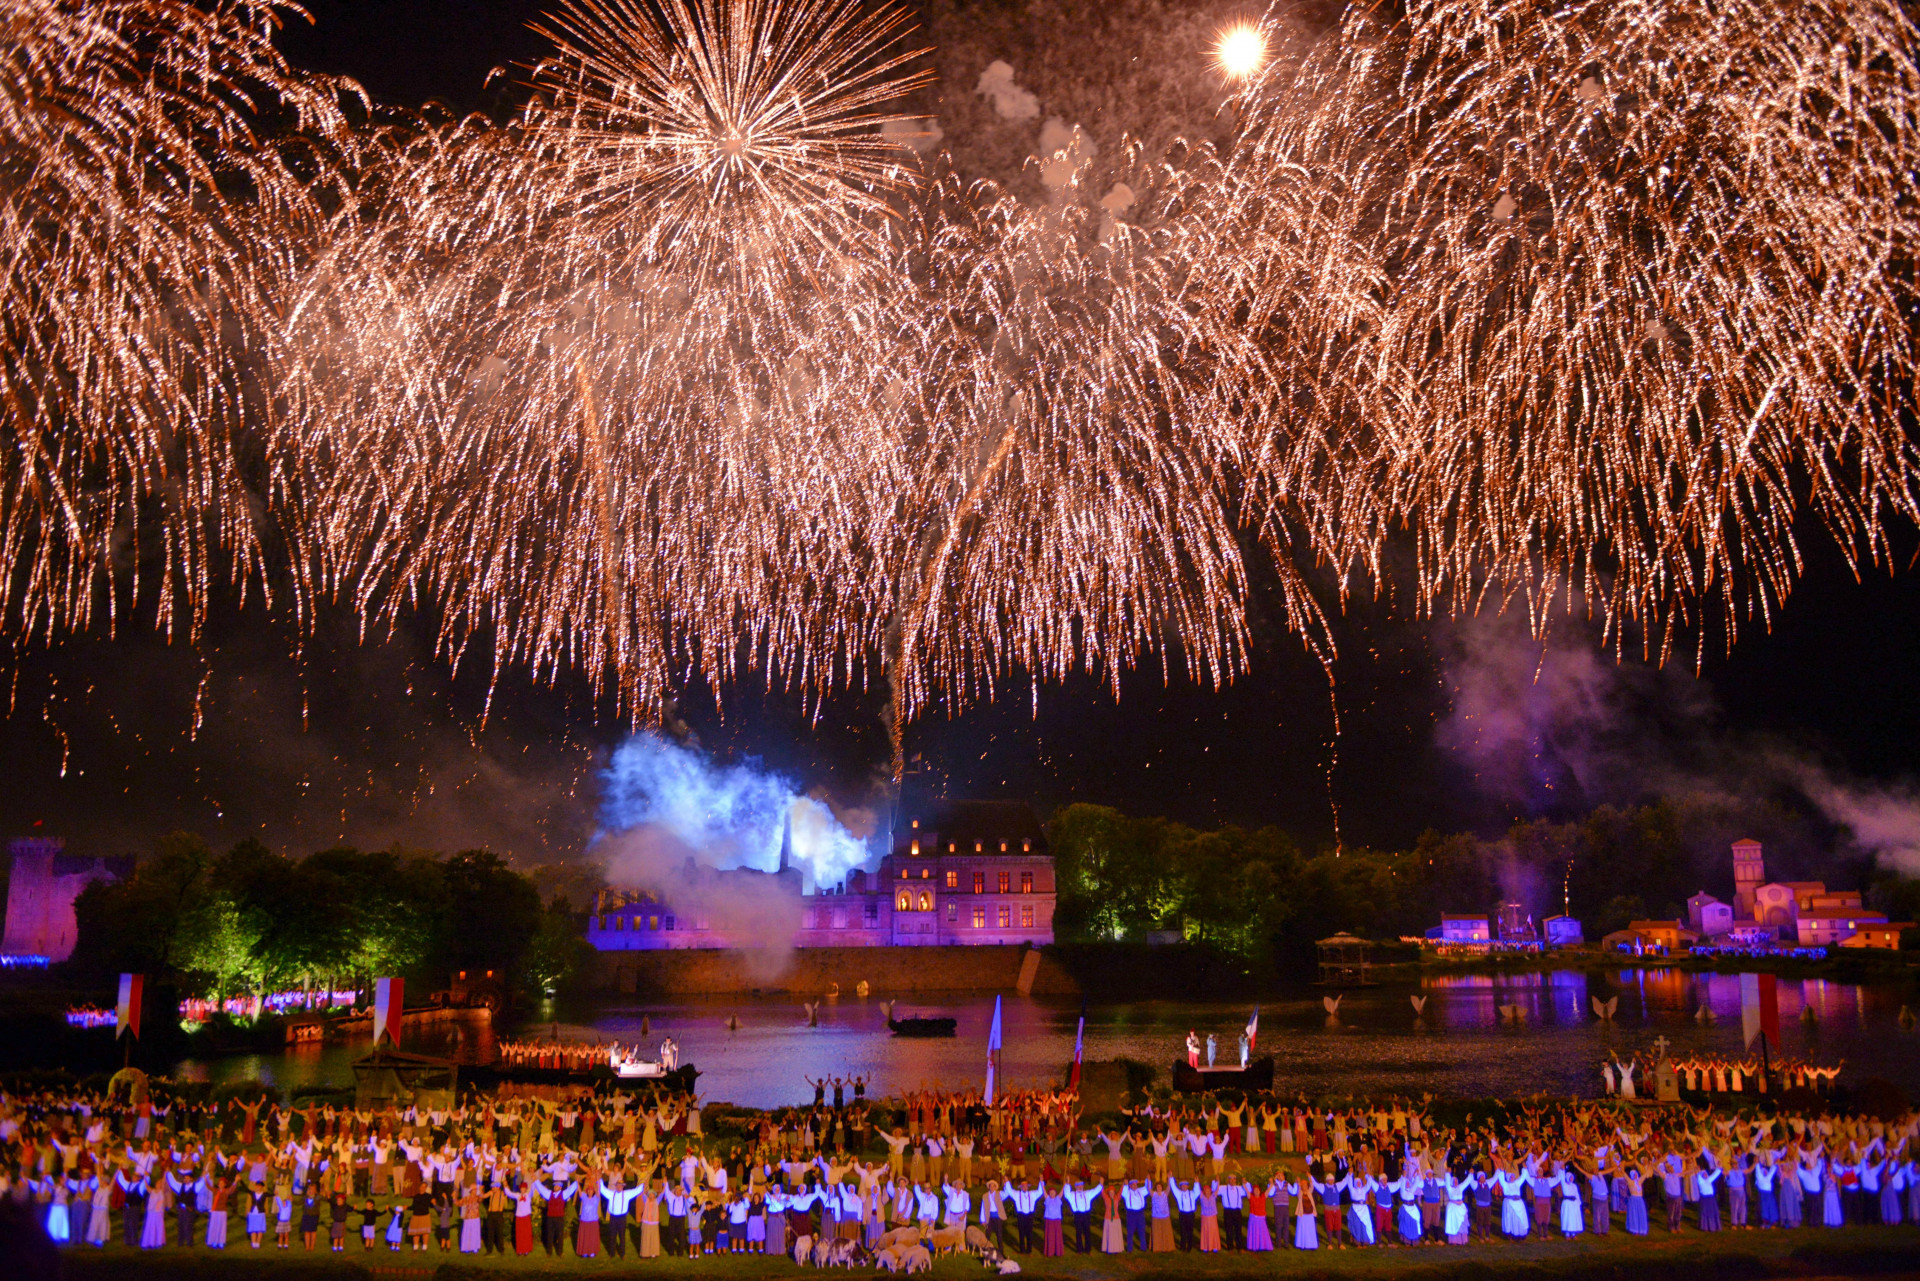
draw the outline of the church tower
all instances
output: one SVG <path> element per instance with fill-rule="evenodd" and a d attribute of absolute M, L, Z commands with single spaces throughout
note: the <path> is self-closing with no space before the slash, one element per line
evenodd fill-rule
<path fill-rule="evenodd" d="M 1761 843 L 1751 839 L 1744 839 L 1732 844 L 1735 887 L 1735 918 L 1739 920 L 1755 920 L 1755 893 L 1765 880 Z"/>

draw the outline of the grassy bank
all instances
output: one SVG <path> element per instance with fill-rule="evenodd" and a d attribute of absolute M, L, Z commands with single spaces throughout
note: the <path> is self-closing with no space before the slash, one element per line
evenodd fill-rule
<path fill-rule="evenodd" d="M 1694 1231 L 1635 1239 L 1617 1231 L 1607 1236 L 1456 1247 L 1432 1246 L 1210 1255 L 1191 1254 L 1016 1256 L 1026 1276 L 1090 1281 L 1094 1278 L 1227 1278 L 1249 1276 L 1393 1278 L 1397 1281 L 1502 1281 L 1544 1277 L 1560 1281 L 1616 1281 L 1684 1276 L 1689 1281 L 1759 1281 L 1771 1278 L 1920 1275 L 1920 1228 L 1726 1232 L 1710 1239 Z M 436 1281 L 513 1281 L 584 1276 L 697 1278 L 722 1281 L 802 1272 L 787 1259 L 740 1254 L 697 1259 L 551 1260 L 538 1253 L 527 1257 L 454 1259 L 439 1253 L 352 1252 L 338 1255 L 275 1251 L 129 1250 L 116 1243 L 104 1250 L 78 1249 L 66 1252 L 63 1276 L 70 1281 L 328 1281 L 372 1281 L 409 1276 Z M 978 1278 L 983 1269 L 969 1257 L 938 1261 L 935 1277 Z"/>

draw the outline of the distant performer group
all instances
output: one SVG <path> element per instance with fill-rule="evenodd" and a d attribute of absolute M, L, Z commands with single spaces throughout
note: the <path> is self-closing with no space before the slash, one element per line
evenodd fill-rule
<path fill-rule="evenodd" d="M 1574 1102 L 1511 1108 L 1445 1125 L 1424 1101 L 1323 1108 L 1261 1095 L 1198 1105 L 1152 1105 L 1087 1119 L 1071 1091 L 1014 1092 L 987 1106 L 978 1093 L 927 1090 L 885 1102 L 862 1098 L 864 1081 L 814 1081 L 812 1105 L 770 1112 L 702 1107 L 697 1097 L 528 1086 L 444 1110 L 291 1109 L 261 1102 L 131 1104 L 68 1089 L 0 1095 L 0 1183 L 69 1248 L 447 1252 L 590 1257 L 779 1253 L 804 1261 L 919 1271 L 937 1254 L 968 1253 L 1003 1271 L 1019 1270 L 1007 1255 L 1459 1245 L 1505 1240 L 1908 1224 L 1920 1221 L 1918 1121 L 1789 1110 L 1751 1096 L 1740 1109 Z"/>

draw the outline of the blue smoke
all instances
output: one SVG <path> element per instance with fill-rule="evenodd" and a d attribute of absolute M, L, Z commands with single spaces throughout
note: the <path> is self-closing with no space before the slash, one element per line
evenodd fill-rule
<path fill-rule="evenodd" d="M 718 869 L 749 868 L 772 872 L 778 867 L 784 831 L 791 815 L 792 862 L 810 888 L 836 885 L 869 858 L 867 847 L 843 826 L 826 805 L 801 794 L 791 779 L 763 769 L 756 757 L 731 765 L 716 764 L 702 753 L 649 734 L 632 738 L 615 750 L 601 779 L 600 823 L 603 837 L 645 830 L 669 837 L 704 865 Z"/>

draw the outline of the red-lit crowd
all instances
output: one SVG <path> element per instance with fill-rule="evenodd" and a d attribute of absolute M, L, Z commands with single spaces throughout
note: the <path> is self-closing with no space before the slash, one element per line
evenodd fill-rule
<path fill-rule="evenodd" d="M 1088 1119 L 1071 1091 L 1014 1091 L 989 1106 L 977 1091 L 920 1090 L 890 1101 L 866 1100 L 862 1081 L 815 1081 L 812 1105 L 767 1112 L 712 1107 L 661 1092 L 557 1090 L 544 1099 L 470 1095 L 457 1106 L 377 1110 L 233 1100 L 218 1104 L 117 1101 L 67 1089 L 0 1095 L 0 1192 L 30 1204 L 51 1237 L 72 1247 L 444 1251 L 617 1257 L 815 1250 L 845 1241 L 846 1262 L 900 1261 L 909 1250 L 1027 1253 L 1312 1249 L 1456 1244 L 1504 1239 L 1914 1223 L 1920 1216 L 1920 1139 L 1912 1112 L 1891 1121 L 1814 1109 L 1649 1107 L 1615 1101 L 1512 1107 L 1440 1121 L 1429 1103 L 1404 1100 L 1328 1108 L 1266 1096 L 1205 1103 L 1147 1103 L 1130 1111 Z"/>

